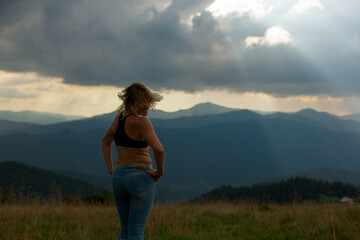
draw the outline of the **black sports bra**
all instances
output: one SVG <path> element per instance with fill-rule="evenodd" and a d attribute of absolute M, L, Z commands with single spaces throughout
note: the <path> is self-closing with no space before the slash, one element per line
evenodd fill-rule
<path fill-rule="evenodd" d="M 125 132 L 125 122 L 128 116 L 122 116 L 122 114 L 120 114 L 117 129 L 114 137 L 116 146 L 120 146 L 136 148 L 144 148 L 148 147 L 148 143 L 145 140 L 141 141 L 134 140 L 129 137 Z"/>

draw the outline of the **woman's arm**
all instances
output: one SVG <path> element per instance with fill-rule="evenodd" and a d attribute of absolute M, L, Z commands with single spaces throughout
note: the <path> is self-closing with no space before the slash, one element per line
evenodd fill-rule
<path fill-rule="evenodd" d="M 158 178 L 163 175 L 164 171 L 164 159 L 165 157 L 164 150 L 161 144 L 156 135 L 150 120 L 144 117 L 143 119 L 142 117 L 142 122 L 141 133 L 146 142 L 148 143 L 153 150 L 155 161 L 156 161 L 157 169 L 156 169 L 152 171 L 146 171 L 149 173 L 157 178 Z"/>
<path fill-rule="evenodd" d="M 102 139 L 102 150 L 105 162 L 108 170 L 111 175 L 113 175 L 114 170 L 112 158 L 112 146 L 111 144 L 114 139 L 114 136 L 117 128 L 117 124 L 119 117 L 120 116 L 117 116 L 110 127 L 106 132 L 103 138 Z"/>

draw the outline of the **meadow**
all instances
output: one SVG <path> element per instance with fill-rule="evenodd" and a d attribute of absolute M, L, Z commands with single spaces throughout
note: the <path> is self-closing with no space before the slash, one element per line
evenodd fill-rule
<path fill-rule="evenodd" d="M 193 204 L 174 204 L 154 205 L 146 227 L 144 239 L 164 239 L 168 240 L 203 239 L 217 239 L 244 239 L 248 240 L 269 239 L 289 239 L 293 240 L 316 239 L 344 239 L 353 240 L 360 239 L 360 206 L 335 203 L 316 204 L 312 203 L 304 203 L 284 205 L 270 204 L 234 203 L 220 202 L 219 203 Z M 120 226 L 117 213 L 113 204 L 92 204 L 74 203 L 70 204 L 60 203 L 5 203 L 0 205 L 0 239 L 72 239 L 76 240 L 95 239 L 116 239 Z"/>

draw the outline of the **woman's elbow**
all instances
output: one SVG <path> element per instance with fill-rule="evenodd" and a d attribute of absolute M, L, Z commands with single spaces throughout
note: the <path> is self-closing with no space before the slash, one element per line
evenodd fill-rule
<path fill-rule="evenodd" d="M 158 148 L 153 148 L 154 154 L 159 154 L 164 155 L 165 152 L 163 148 L 161 147 L 156 147 Z"/>
<path fill-rule="evenodd" d="M 102 146 L 107 146 L 111 144 L 111 140 L 110 142 L 107 138 L 103 138 L 101 141 Z"/>

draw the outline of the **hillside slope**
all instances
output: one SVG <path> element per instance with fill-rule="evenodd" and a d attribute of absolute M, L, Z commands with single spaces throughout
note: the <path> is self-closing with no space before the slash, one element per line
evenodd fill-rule
<path fill-rule="evenodd" d="M 40 193 L 44 196 L 54 193 L 59 189 L 62 193 L 62 194 L 67 196 L 72 195 L 87 195 L 102 192 L 104 189 L 93 184 L 60 175 L 50 171 L 32 167 L 25 164 L 13 161 L 9 161 L 0 163 L 0 186 L 6 194 L 11 188 L 16 191 L 23 191 L 24 195 L 28 193 L 28 191 L 33 192 Z"/>

